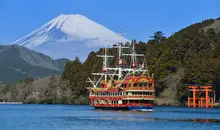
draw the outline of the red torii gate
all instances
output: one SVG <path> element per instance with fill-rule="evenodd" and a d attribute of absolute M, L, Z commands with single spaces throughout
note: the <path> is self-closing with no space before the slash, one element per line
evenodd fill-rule
<path fill-rule="evenodd" d="M 214 105 L 214 98 L 209 95 L 211 93 L 213 93 L 212 86 L 208 85 L 210 86 L 188 86 L 190 92 L 191 91 L 193 93 L 193 97 L 188 97 L 188 107 L 204 107 L 208 108 L 209 107 L 213 107 Z M 205 91 L 205 97 L 201 96 L 202 97 L 198 97 L 198 94 L 202 94 L 203 92 L 203 95 Z M 205 100 L 205 104 L 204 102 Z"/>

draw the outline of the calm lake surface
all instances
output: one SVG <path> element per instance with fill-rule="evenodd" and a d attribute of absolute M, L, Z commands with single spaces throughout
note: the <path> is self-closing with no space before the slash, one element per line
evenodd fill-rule
<path fill-rule="evenodd" d="M 161 129 L 165 130 L 182 129 L 215 130 L 213 129 L 220 130 L 220 108 L 207 109 L 203 108 L 199 109 L 179 107 L 157 107 L 151 112 L 117 111 L 109 111 L 95 110 L 91 107 L 87 105 L 0 105 L 0 130 L 93 130 L 113 130 L 117 129 L 128 130 L 140 130 L 144 129 L 155 130 Z"/>

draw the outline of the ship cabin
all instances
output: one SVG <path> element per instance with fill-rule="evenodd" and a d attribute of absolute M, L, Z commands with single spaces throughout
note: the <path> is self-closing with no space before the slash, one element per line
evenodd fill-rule
<path fill-rule="evenodd" d="M 153 105 L 153 102 L 155 98 L 155 92 L 154 83 L 153 79 L 146 76 L 138 77 L 137 77 L 130 76 L 123 80 L 119 80 L 109 81 L 107 85 L 104 80 L 100 81 L 100 84 L 98 88 L 93 88 L 95 89 L 90 90 L 90 95 L 91 105 L 94 106 L 112 106 L 116 107 L 127 106 L 149 106 Z"/>

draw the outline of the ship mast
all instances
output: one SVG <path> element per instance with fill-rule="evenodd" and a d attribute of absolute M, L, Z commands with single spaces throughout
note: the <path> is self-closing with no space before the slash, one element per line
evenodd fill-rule
<path fill-rule="evenodd" d="M 122 64 L 123 66 L 122 61 L 122 56 L 121 58 L 122 54 L 122 39 L 120 44 L 119 42 L 119 45 L 118 52 L 119 50 L 118 54 L 119 52 L 118 63 L 118 79 L 121 79 L 122 77 Z M 123 36 L 122 29 L 121 27 L 121 33 L 120 31 L 121 40 Z"/>
<path fill-rule="evenodd" d="M 107 83 L 107 68 L 106 70 L 107 66 L 108 59 L 107 54 L 107 46 L 105 42 L 105 46 L 104 57 L 104 62 L 103 71 L 105 74 L 104 73 L 105 79 L 105 83 Z"/>
<path fill-rule="evenodd" d="M 107 48 L 107 44 L 105 40 L 105 42 L 104 55 L 97 55 L 97 57 L 102 57 L 103 59 L 102 73 L 91 73 L 94 75 L 101 75 L 101 76 L 100 80 L 104 75 L 105 83 L 107 83 L 107 76 L 112 74 L 108 74 L 108 69 L 109 71 L 108 64 L 108 58 L 113 57 L 113 56 L 106 54 L 108 53 Z"/>
<path fill-rule="evenodd" d="M 106 85 L 108 82 L 108 75 L 111 79 L 112 80 L 114 76 L 117 76 L 118 78 L 118 80 L 123 80 L 129 75 L 132 73 L 135 74 L 137 71 L 140 75 L 140 72 L 148 72 L 148 69 L 143 69 L 145 68 L 144 66 L 140 67 L 138 65 L 137 61 L 137 57 L 142 57 L 145 55 L 141 54 L 136 54 L 135 48 L 135 44 L 133 41 L 132 46 L 131 53 L 129 54 L 124 54 L 122 50 L 122 49 L 127 48 L 131 48 L 129 47 L 123 46 L 122 41 L 123 36 L 122 29 L 121 30 L 120 34 L 121 38 L 121 43 L 118 43 L 118 45 L 114 45 L 111 47 L 119 49 L 118 50 L 118 59 L 117 66 L 114 68 L 109 67 L 108 60 L 108 58 L 113 57 L 113 56 L 108 55 L 108 53 L 107 42 L 105 41 L 104 55 L 97 55 L 97 57 L 102 57 L 103 59 L 103 63 L 102 72 L 100 73 L 91 73 L 94 75 L 99 75 L 101 76 L 96 85 L 93 82 L 94 87 L 97 87 L 98 83 L 103 77 L 104 75 L 104 80 Z M 131 66 L 128 68 L 123 68 L 123 57 L 126 56 L 130 56 L 131 58 Z M 125 75 L 122 74 L 122 72 L 125 72 Z M 115 71 L 113 74 L 112 71 Z M 91 80 L 90 81 L 91 83 Z"/>
<path fill-rule="evenodd" d="M 135 50 L 135 42 L 132 42 L 132 49 L 130 54 L 122 54 L 125 56 L 130 56 L 131 58 L 131 68 L 126 68 L 122 70 L 124 71 L 133 72 L 134 75 L 136 72 L 148 72 L 147 66 L 145 70 L 144 64 L 144 62 L 140 68 L 138 68 L 137 57 L 144 57 L 144 54 L 137 54 Z"/>

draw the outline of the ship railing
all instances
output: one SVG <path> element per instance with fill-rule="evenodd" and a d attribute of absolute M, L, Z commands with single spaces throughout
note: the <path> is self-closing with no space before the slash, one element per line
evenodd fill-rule
<path fill-rule="evenodd" d="M 98 104 L 92 103 L 91 106 L 107 107 L 123 107 L 136 106 L 148 106 L 152 107 L 153 105 L 154 104 L 146 103 L 139 103 L 141 104 L 137 103 L 133 103 L 119 104 Z"/>
<path fill-rule="evenodd" d="M 116 100 L 120 100 L 128 98 L 128 99 L 132 98 L 136 99 L 135 98 L 141 99 L 139 98 L 146 99 L 150 99 L 150 98 L 154 99 L 156 97 L 153 95 L 133 95 L 127 96 L 129 95 L 124 95 L 122 96 L 90 96 L 90 99 L 96 99 L 107 100 L 111 100 L 115 99 Z"/>
<path fill-rule="evenodd" d="M 154 87 L 149 88 L 151 87 L 133 87 L 131 88 L 126 88 L 123 90 L 154 90 Z"/>

